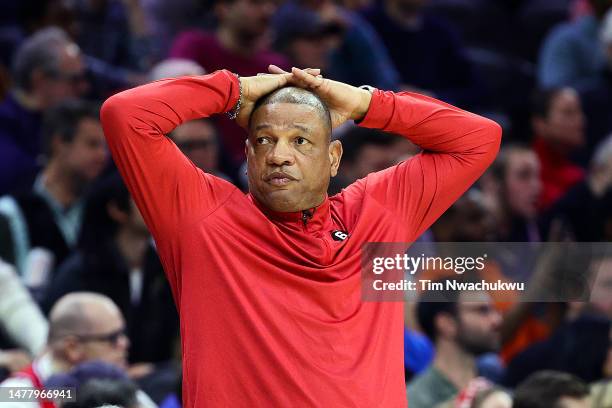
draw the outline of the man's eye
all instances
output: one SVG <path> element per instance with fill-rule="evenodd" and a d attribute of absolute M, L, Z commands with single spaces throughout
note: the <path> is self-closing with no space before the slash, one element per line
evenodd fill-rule
<path fill-rule="evenodd" d="M 302 137 L 298 137 L 297 139 L 296 137 L 295 143 L 298 145 L 303 145 L 309 142 L 308 141 L 308 140 Z"/>
<path fill-rule="evenodd" d="M 256 143 L 259 145 L 269 144 L 269 139 L 266 137 L 259 137 L 256 139 Z"/>

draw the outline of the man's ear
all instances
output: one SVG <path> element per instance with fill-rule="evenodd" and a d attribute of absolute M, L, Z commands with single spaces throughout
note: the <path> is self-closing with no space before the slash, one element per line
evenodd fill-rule
<path fill-rule="evenodd" d="M 543 137 L 546 136 L 546 128 L 547 126 L 545 118 L 541 117 L 538 117 L 534 116 L 531 120 L 531 124 L 534 134 L 537 136 Z"/>
<path fill-rule="evenodd" d="M 335 140 L 330 142 L 329 149 L 328 154 L 329 152 L 329 157 L 331 165 L 330 174 L 331 172 L 331 177 L 335 177 L 337 174 L 343 152 L 341 141 Z"/>

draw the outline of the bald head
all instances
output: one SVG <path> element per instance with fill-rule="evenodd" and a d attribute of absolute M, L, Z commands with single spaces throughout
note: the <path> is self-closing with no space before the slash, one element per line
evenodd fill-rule
<path fill-rule="evenodd" d="M 49 325 L 49 333 L 48 342 L 49 344 L 67 336 L 74 335 L 86 335 L 97 332 L 99 327 L 106 322 L 114 320 L 122 320 L 121 313 L 117 307 L 110 298 L 100 294 L 87 292 L 76 292 L 65 295 L 57 301 L 50 312 Z"/>
<path fill-rule="evenodd" d="M 324 127 L 328 130 L 328 136 L 331 136 L 332 125 L 330 112 L 328 108 L 322 100 L 317 95 L 310 91 L 301 88 L 289 86 L 281 88 L 259 99 L 255 104 L 250 120 L 252 120 L 255 112 L 261 107 L 266 105 L 283 103 L 303 105 L 307 105 L 315 110 L 323 122 Z M 250 128 L 251 123 L 249 123 Z"/>

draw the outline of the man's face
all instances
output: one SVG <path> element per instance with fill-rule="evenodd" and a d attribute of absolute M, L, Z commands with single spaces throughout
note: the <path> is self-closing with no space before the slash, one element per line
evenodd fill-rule
<path fill-rule="evenodd" d="M 217 170 L 218 160 L 218 149 L 215 130 L 211 123 L 203 120 L 195 120 L 183 124 L 175 129 L 172 133 L 172 138 L 180 149 L 196 166 L 205 171 L 209 172 L 213 172 Z"/>
<path fill-rule="evenodd" d="M 500 331 L 501 317 L 500 313 L 494 308 L 489 295 L 485 291 L 478 294 L 471 293 L 467 295 L 463 292 L 460 297 L 460 301 L 457 306 L 458 318 L 458 327 L 457 342 L 468 352 L 476 356 L 489 352 L 497 351 L 500 347 L 501 337 Z"/>
<path fill-rule="evenodd" d="M 92 312 L 91 324 L 90 330 L 84 333 L 78 333 L 82 335 L 79 341 L 82 346 L 82 362 L 99 360 L 122 367 L 126 367 L 127 363 L 127 356 L 129 345 L 129 340 L 125 334 L 125 323 L 120 311 L 115 307 L 96 307 L 96 310 Z"/>
<path fill-rule="evenodd" d="M 309 209 L 318 206 L 324 200 L 331 176 L 336 176 L 341 154 L 340 142 L 329 142 L 329 131 L 324 120 L 315 108 L 304 104 L 272 103 L 258 108 L 252 116 L 249 135 L 246 147 L 249 187 L 251 193 L 258 201 L 274 211 L 291 212 Z"/>
<path fill-rule="evenodd" d="M 536 215 L 538 202 L 541 192 L 540 167 L 538 158 L 534 152 L 527 150 L 518 150 L 510 153 L 507 164 L 504 183 L 505 191 L 505 199 L 512 213 L 527 219 L 531 219 Z"/>
<path fill-rule="evenodd" d="M 269 28 L 271 19 L 277 8 L 277 3 L 272 0 L 237 0 L 229 2 L 220 2 L 219 15 L 222 25 L 226 26 L 239 35 L 243 37 L 258 37 L 266 33 Z"/>
<path fill-rule="evenodd" d="M 85 67 L 78 47 L 74 43 L 61 48 L 60 66 L 58 72 L 46 74 L 39 82 L 37 86 L 40 94 L 42 107 L 45 108 L 53 106 L 66 100 L 81 97 L 88 91 L 89 87 L 86 77 Z"/>
<path fill-rule="evenodd" d="M 79 124 L 73 139 L 71 142 L 60 142 L 60 148 L 58 154 L 59 159 L 63 162 L 63 166 L 82 182 L 89 182 L 96 178 L 105 167 L 108 155 L 103 131 L 99 121 L 92 118 L 83 118 Z"/>
<path fill-rule="evenodd" d="M 573 90 L 568 88 L 561 91 L 555 96 L 551 102 L 547 118 L 539 119 L 536 130 L 547 140 L 551 143 L 565 150 L 569 150 L 577 148 L 584 144 L 585 119 L 580 100 L 578 94 Z"/>

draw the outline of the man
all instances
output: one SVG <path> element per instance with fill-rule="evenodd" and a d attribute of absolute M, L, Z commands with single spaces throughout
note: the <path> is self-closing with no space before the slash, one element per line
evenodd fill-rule
<path fill-rule="evenodd" d="M 48 272 L 56 265 L 62 262 L 75 246 L 81 225 L 83 208 L 83 197 L 88 186 L 102 171 L 107 162 L 107 153 L 105 140 L 100 122 L 98 105 L 77 101 L 68 101 L 50 110 L 46 116 L 43 126 L 45 154 L 47 161 L 42 171 L 36 179 L 34 186 L 30 189 L 0 198 L 0 212 L 10 219 L 11 233 L 14 244 L 14 257 L 17 268 L 27 284 L 33 287 L 45 284 Z M 34 272 L 31 267 L 31 259 L 34 249 L 46 259 L 46 267 Z"/>
<path fill-rule="evenodd" d="M 521 383 L 515 390 L 513 404 L 513 408 L 548 408 L 552 407 L 565 408 L 588 408 L 592 407 L 589 395 L 589 387 L 578 378 L 570 374 L 554 371 L 541 371 L 530 376 Z"/>
<path fill-rule="evenodd" d="M 15 86 L 14 90 L 0 105 L 0 195 L 8 193 L 19 187 L 29 186 L 40 165 L 38 161 L 40 153 L 42 116 L 45 111 L 63 101 L 83 95 L 88 85 L 85 79 L 85 67 L 78 47 L 64 32 L 57 28 L 50 28 L 39 31 L 25 40 L 13 58 L 13 75 Z"/>
<path fill-rule="evenodd" d="M 547 209 L 569 189 L 584 178 L 584 169 L 572 162 L 571 156 L 577 153 L 585 143 L 585 130 L 586 120 L 581 105 L 580 97 L 576 91 L 570 88 L 563 88 L 536 92 L 533 99 L 532 116 L 532 125 L 535 136 L 533 146 L 541 165 L 542 193 L 540 199 L 540 209 Z"/>
<path fill-rule="evenodd" d="M 218 137 L 216 129 L 214 125 L 210 120 L 204 119 L 199 119 L 182 124 L 170 133 L 171 138 L 185 155 L 199 168 L 206 172 L 222 178 L 229 179 L 227 175 L 223 174 L 219 169 L 219 152 Z"/>
<path fill-rule="evenodd" d="M 73 367 L 85 361 L 100 360 L 110 363 L 119 367 L 125 367 L 129 342 L 124 333 L 124 322 L 120 312 L 113 302 L 105 296 L 92 293 L 81 292 L 67 295 L 58 301 L 50 313 L 49 322 L 49 332 L 46 350 L 38 356 L 30 366 L 3 382 L 0 386 L 5 387 L 33 387 L 41 389 L 46 380 L 54 374 L 70 371 Z M 43 408 L 53 406 L 43 404 L 18 402 L 11 404 L 3 402 L 3 408 L 14 408 L 39 407 Z"/>
<path fill-rule="evenodd" d="M 550 30 L 542 45 L 539 55 L 537 78 L 539 86 L 543 88 L 553 88 L 571 86 L 581 92 L 595 90 L 606 85 L 606 56 L 604 47 L 600 45 L 600 35 L 601 21 L 612 5 L 611 0 L 587 0 L 593 12 L 571 21 L 564 23 Z"/>
<path fill-rule="evenodd" d="M 445 101 L 463 106 L 467 104 L 473 105 L 479 102 L 482 91 L 475 71 L 457 34 L 447 23 L 436 17 L 425 13 L 426 0 L 386 0 L 372 3 L 373 5 L 364 11 L 364 16 L 377 32 L 388 50 L 392 61 L 399 72 L 403 87 L 425 91 Z"/>
<path fill-rule="evenodd" d="M 321 406 L 406 407 L 403 373 L 403 303 L 363 303 L 360 298 L 360 248 L 367 242 L 412 241 L 476 180 L 494 158 L 500 143 L 500 127 L 494 122 L 421 95 L 371 91 L 320 78 L 318 70 L 284 72 L 277 67 L 269 67 L 274 74 L 239 78 L 224 69 L 206 76 L 160 81 L 115 95 L 104 103 L 101 115 L 110 150 L 156 242 L 180 312 L 184 368 L 184 404 L 189 407 L 218 406 Z M 227 182 L 198 170 L 164 135 L 183 122 L 230 110 L 249 132 L 246 147 L 250 193 L 246 195 Z M 330 199 L 326 194 L 330 177 L 336 175 L 342 152 L 341 142 L 331 140 L 331 130 L 348 120 L 404 135 L 427 151 L 410 160 L 361 180 Z"/>
<path fill-rule="evenodd" d="M 476 358 L 484 353 L 496 351 L 500 346 L 500 330 L 501 316 L 493 306 L 490 296 L 485 292 L 478 293 L 451 291 L 447 291 L 448 296 L 443 303 L 434 297 L 439 293 L 427 292 L 422 294 L 417 307 L 417 314 L 419 325 L 424 332 L 435 344 L 435 357 L 430 367 L 411 381 L 407 388 L 409 408 L 431 408 L 452 398 L 468 385 L 477 375 Z"/>

